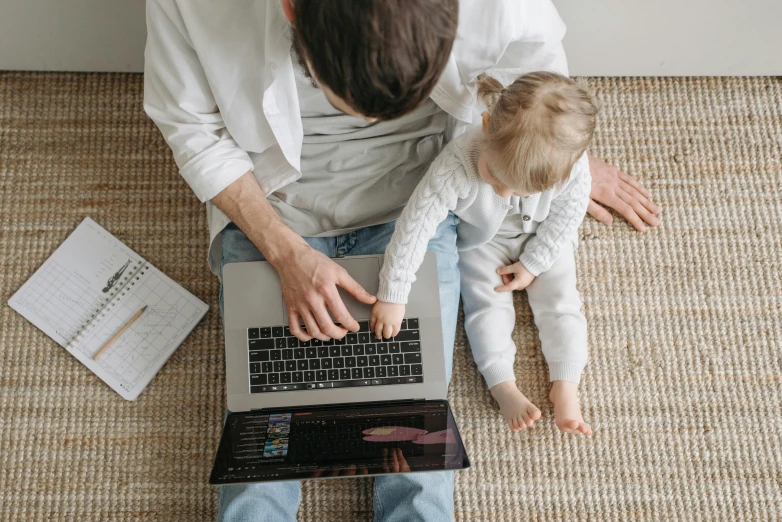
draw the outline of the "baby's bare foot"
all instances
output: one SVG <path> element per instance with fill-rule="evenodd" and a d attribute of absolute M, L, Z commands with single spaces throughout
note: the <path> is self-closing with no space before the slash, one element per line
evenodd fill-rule
<path fill-rule="evenodd" d="M 581 433 L 587 435 L 592 435 L 592 428 L 584 422 L 581 412 L 578 397 L 577 384 L 566 381 L 553 381 L 550 393 L 550 399 L 554 405 L 556 426 L 564 433 Z"/>
<path fill-rule="evenodd" d="M 513 381 L 506 381 L 496 385 L 490 389 L 492 395 L 498 403 L 501 411 L 512 431 L 520 431 L 528 427 L 532 427 L 535 420 L 539 419 L 541 414 L 540 410 L 529 401 L 519 390 Z"/>

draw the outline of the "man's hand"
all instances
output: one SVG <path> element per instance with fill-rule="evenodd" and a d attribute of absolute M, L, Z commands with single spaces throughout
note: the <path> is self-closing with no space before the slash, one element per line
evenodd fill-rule
<path fill-rule="evenodd" d="M 523 265 L 520 261 L 510 265 L 498 268 L 496 271 L 502 277 L 503 285 L 495 288 L 496 292 L 511 292 L 515 290 L 523 290 L 533 282 L 535 278 Z"/>
<path fill-rule="evenodd" d="M 373 308 L 370 321 L 370 328 L 378 338 L 390 338 L 396 336 L 400 330 L 405 311 L 405 305 L 377 301 Z"/>
<path fill-rule="evenodd" d="M 341 267 L 324 255 L 311 247 L 278 217 L 250 170 L 210 200 L 241 229 L 276 270 L 280 277 L 282 292 L 288 312 L 291 333 L 304 342 L 314 338 L 325 341 L 331 338 L 343 338 L 348 331 L 359 331 L 359 325 L 347 310 L 337 290 L 337 286 L 342 287 L 359 301 L 372 305 L 377 299 L 367 292 Z M 301 327 L 302 320 L 307 328 L 305 333 Z M 343 326 L 339 327 L 334 324 L 335 320 Z M 329 309 L 335 319 L 329 317 Z"/>
<path fill-rule="evenodd" d="M 613 220 L 612 214 L 599 204 L 615 210 L 626 219 L 639 231 L 646 231 L 646 224 L 654 227 L 660 224 L 659 214 L 661 209 L 649 199 L 651 194 L 636 180 L 615 167 L 594 156 L 589 155 L 589 165 L 592 178 L 592 185 L 588 213 L 594 218 L 607 225 L 611 224 Z"/>
<path fill-rule="evenodd" d="M 385 473 L 391 473 L 410 472 L 411 470 L 405 458 L 401 449 L 395 448 L 388 449 L 384 448 L 382 451 L 383 462 L 382 466 Z"/>
<path fill-rule="evenodd" d="M 343 338 L 348 331 L 358 332 L 359 324 L 349 313 L 338 292 L 337 286 L 341 287 L 358 300 L 366 304 L 374 304 L 377 298 L 370 294 L 348 274 L 346 270 L 321 253 L 304 243 L 295 246 L 285 260 L 274 265 L 280 277 L 282 293 L 288 313 L 291 333 L 304 342 L 314 337 L 324 341 L 334 338 Z M 306 332 L 299 326 L 302 321 L 306 327 Z M 341 326 L 334 325 L 334 321 L 339 322 Z M 334 317 L 329 316 L 329 309 Z"/>

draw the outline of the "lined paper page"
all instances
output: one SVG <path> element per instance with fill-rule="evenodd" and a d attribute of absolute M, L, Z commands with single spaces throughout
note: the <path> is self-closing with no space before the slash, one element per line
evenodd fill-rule
<path fill-rule="evenodd" d="M 91 219 L 87 217 L 55 252 L 9 300 L 9 305 L 63 347 L 67 346 L 89 322 L 94 314 L 100 311 L 143 265 L 143 259 Z"/>
<path fill-rule="evenodd" d="M 123 397 L 128 400 L 134 400 L 141 392 L 206 313 L 208 306 L 157 269 L 147 263 L 88 329 L 68 347 L 69 351 Z M 91 357 L 146 304 L 147 309 L 96 361 Z"/>

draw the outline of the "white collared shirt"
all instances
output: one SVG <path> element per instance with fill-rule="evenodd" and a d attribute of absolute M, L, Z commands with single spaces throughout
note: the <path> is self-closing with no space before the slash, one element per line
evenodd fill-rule
<path fill-rule="evenodd" d="M 290 28 L 277 0 L 215 2 L 211 0 L 148 0 L 144 108 L 157 125 L 171 148 L 181 174 L 202 202 L 208 201 L 251 169 L 258 183 L 267 195 L 299 178 L 303 133 L 289 35 Z M 484 71 L 508 85 L 520 74 L 543 69 L 567 74 L 566 58 L 561 43 L 566 28 L 550 0 L 460 0 L 458 34 L 448 63 L 430 98 L 456 120 L 465 124 L 477 121 L 478 109 L 475 100 L 475 79 Z M 210 266 L 214 272 L 219 265 L 219 233 L 230 221 L 220 210 L 207 202 L 210 237 Z M 459 125 L 451 137 L 464 128 Z"/>

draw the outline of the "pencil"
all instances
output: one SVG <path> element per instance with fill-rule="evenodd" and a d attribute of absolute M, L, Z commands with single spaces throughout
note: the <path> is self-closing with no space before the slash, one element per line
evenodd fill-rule
<path fill-rule="evenodd" d="M 146 304 L 144 307 L 134 314 L 128 322 L 113 336 L 93 355 L 93 360 L 96 360 L 100 355 L 104 353 L 107 348 L 129 328 L 143 313 L 147 308 Z"/>

